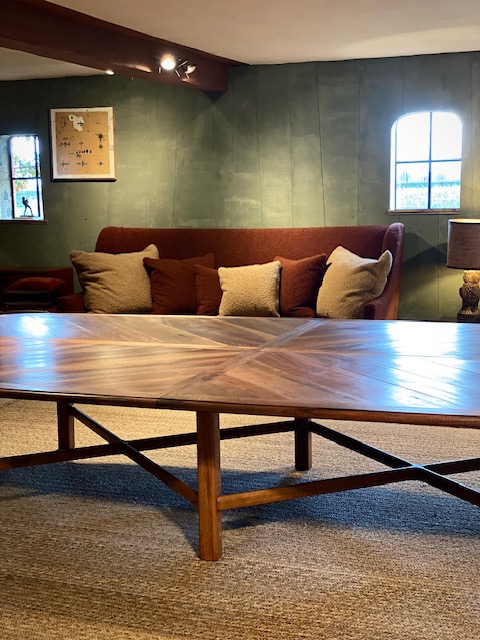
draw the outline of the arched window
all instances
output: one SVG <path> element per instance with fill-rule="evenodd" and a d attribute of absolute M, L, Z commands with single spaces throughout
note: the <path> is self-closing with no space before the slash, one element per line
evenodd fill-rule
<path fill-rule="evenodd" d="M 460 192 L 462 149 L 462 124 L 460 119 L 455 113 L 438 111 L 409 113 L 401 117 L 392 125 L 391 138 L 391 170 L 390 211 L 451 211 L 460 209 Z"/>

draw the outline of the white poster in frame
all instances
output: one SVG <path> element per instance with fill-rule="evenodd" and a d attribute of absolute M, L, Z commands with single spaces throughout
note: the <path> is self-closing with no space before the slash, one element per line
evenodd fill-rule
<path fill-rule="evenodd" d="M 114 116 L 113 107 L 93 107 L 91 108 L 66 108 L 50 110 L 51 155 L 52 167 L 52 180 L 116 180 L 114 128 Z"/>

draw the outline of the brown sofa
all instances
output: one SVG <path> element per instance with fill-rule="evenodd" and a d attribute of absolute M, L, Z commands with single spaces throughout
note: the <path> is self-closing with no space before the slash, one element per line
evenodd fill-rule
<path fill-rule="evenodd" d="M 141 251 L 149 244 L 155 244 L 158 248 L 160 258 L 184 259 L 211 253 L 215 254 L 216 266 L 238 266 L 270 262 L 278 255 L 297 260 L 322 253 L 328 255 L 339 245 L 364 258 L 378 258 L 387 249 L 393 255 L 393 263 L 385 289 L 379 297 L 364 306 L 362 315 L 363 319 L 396 319 L 398 314 L 399 292 L 404 236 L 404 226 L 400 223 L 393 223 L 387 226 L 357 226 L 339 227 L 238 229 L 142 228 L 107 227 L 101 230 L 95 246 L 95 251 L 115 254 Z M 58 299 L 58 310 L 62 312 L 85 312 L 83 295 L 78 293 Z"/>

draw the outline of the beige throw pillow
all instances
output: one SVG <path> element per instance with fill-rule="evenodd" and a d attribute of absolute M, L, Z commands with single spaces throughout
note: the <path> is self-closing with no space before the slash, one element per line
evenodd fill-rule
<path fill-rule="evenodd" d="M 279 316 L 279 288 L 281 264 L 278 260 L 264 264 L 258 264 L 235 267 L 220 267 L 218 271 L 222 292 L 222 298 L 219 309 L 219 316 L 230 316 L 234 315 L 245 316 Z"/>
<path fill-rule="evenodd" d="M 316 308 L 317 316 L 331 318 L 362 318 L 362 310 L 364 305 L 379 296 L 384 290 L 393 260 L 391 252 L 387 250 L 382 254 L 378 260 L 360 257 L 339 245 L 331 254 L 327 261 L 327 270 L 318 293 Z"/>
<path fill-rule="evenodd" d="M 143 264 L 143 258 L 151 258 L 158 259 L 158 248 L 152 244 L 140 252 L 113 254 L 97 252 L 72 251 L 70 255 L 71 261 L 76 269 L 85 297 L 85 304 L 88 311 L 95 313 L 139 313 L 151 311 L 152 305 L 150 282 L 149 276 Z"/>

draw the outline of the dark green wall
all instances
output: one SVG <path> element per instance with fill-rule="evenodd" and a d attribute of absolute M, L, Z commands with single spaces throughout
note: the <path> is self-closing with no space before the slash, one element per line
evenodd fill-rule
<path fill-rule="evenodd" d="M 462 274 L 444 267 L 448 215 L 388 216 L 390 130 L 394 121 L 403 113 L 419 110 L 446 109 L 459 113 L 464 125 L 464 159 L 462 179 L 462 216 L 475 217 L 480 201 L 480 52 L 388 59 L 234 68 L 227 95 L 212 95 L 116 76 L 104 76 L 0 83 L 0 134 L 36 132 L 41 136 L 45 210 L 49 223 L 42 225 L 0 224 L 0 266 L 66 265 L 71 248 L 93 249 L 99 230 L 106 225 L 198 227 L 272 227 L 387 224 L 401 218 L 407 231 L 400 317 L 437 319 L 454 316 L 461 302 L 457 292 Z M 110 106 L 115 107 L 117 182 L 51 182 L 48 148 L 48 108 L 52 108 Z"/>

